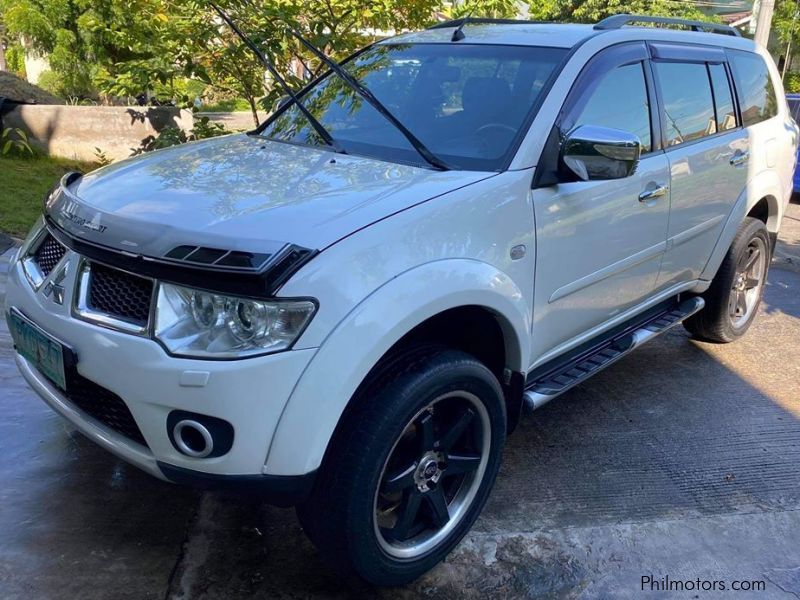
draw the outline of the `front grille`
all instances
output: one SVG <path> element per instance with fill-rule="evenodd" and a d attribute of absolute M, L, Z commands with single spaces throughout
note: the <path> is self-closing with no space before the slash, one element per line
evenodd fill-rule
<path fill-rule="evenodd" d="M 53 236 L 48 233 L 43 241 L 38 247 L 34 255 L 34 259 L 38 266 L 43 276 L 46 278 L 59 262 L 66 252 L 66 248 L 59 243 Z"/>
<path fill-rule="evenodd" d="M 147 325 L 154 285 L 152 280 L 142 278 L 116 269 L 93 263 L 91 269 L 88 298 L 88 305 L 90 309 L 110 315 L 143 326 Z"/>
<path fill-rule="evenodd" d="M 147 447 L 147 444 L 141 432 L 125 402 L 118 396 L 105 388 L 73 372 L 68 382 L 66 395 L 70 402 L 89 415 L 110 428 L 137 443 Z"/>

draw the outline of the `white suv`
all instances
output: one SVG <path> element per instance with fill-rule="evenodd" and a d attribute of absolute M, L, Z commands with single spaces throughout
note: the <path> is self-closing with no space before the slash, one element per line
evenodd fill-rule
<path fill-rule="evenodd" d="M 67 175 L 45 200 L 44 213 L 11 265 L 6 311 L 22 375 L 46 402 L 101 446 L 159 478 L 180 483 L 258 488 L 271 503 L 296 506 L 301 522 L 321 552 L 342 569 L 377 584 L 407 583 L 441 560 L 468 531 L 488 497 L 499 468 L 505 437 L 516 425 L 525 403 L 535 409 L 680 321 L 699 339 L 727 343 L 744 334 L 756 314 L 781 218 L 790 195 L 799 129 L 788 113 L 776 67 L 765 52 L 724 26 L 620 15 L 593 26 L 478 20 L 453 22 L 375 43 L 344 62 L 345 77 L 333 70 L 313 82 L 256 131 L 162 150 L 89 173 Z M 629 26 L 650 21 L 660 27 Z"/>

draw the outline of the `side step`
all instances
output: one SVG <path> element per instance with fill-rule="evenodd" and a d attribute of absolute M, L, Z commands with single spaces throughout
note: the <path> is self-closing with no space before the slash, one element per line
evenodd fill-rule
<path fill-rule="evenodd" d="M 617 361 L 639 346 L 659 335 L 702 309 L 706 302 L 700 297 L 693 297 L 651 317 L 633 329 L 600 342 L 589 351 L 578 356 L 573 360 L 540 377 L 527 385 L 523 397 L 528 408 L 535 410 L 561 394 Z"/>

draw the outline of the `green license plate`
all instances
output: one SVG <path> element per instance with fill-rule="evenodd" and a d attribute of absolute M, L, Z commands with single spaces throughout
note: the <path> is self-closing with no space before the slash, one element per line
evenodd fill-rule
<path fill-rule="evenodd" d="M 37 369 L 62 390 L 66 390 L 66 382 L 64 358 L 64 346 L 59 342 L 48 335 L 12 308 L 10 313 L 9 324 L 10 332 L 16 348 L 22 356 L 35 365 Z"/>

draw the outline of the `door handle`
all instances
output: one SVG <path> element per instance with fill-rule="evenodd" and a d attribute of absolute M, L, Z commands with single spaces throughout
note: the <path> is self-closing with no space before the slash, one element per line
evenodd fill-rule
<path fill-rule="evenodd" d="M 737 151 L 734 155 L 729 161 L 730 165 L 735 166 L 739 166 L 745 163 L 749 160 L 749 152 L 745 151 L 746 152 Z"/>
<path fill-rule="evenodd" d="M 657 199 L 666 195 L 669 190 L 669 186 L 661 185 L 654 188 L 646 190 L 640 193 L 638 197 L 640 202 L 645 203 Z"/>

